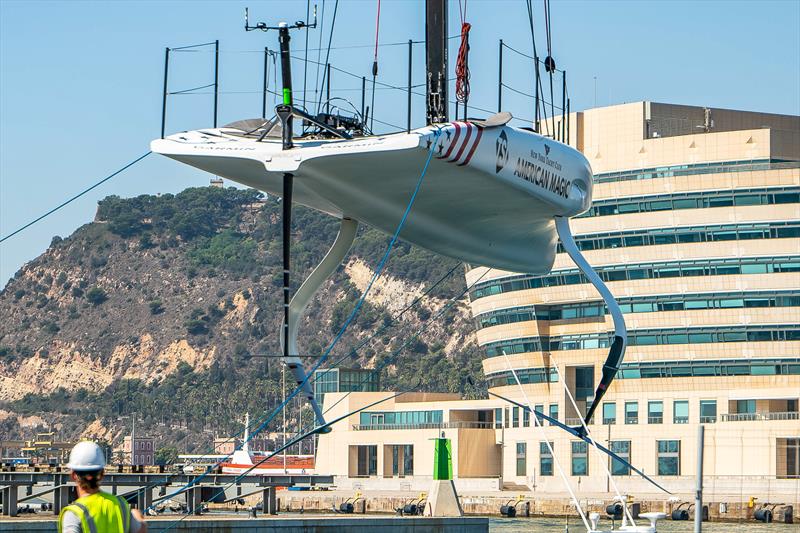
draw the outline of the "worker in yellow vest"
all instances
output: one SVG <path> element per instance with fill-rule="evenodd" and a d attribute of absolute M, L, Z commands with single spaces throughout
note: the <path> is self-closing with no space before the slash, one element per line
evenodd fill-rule
<path fill-rule="evenodd" d="M 85 441 L 77 443 L 71 451 L 68 466 L 71 471 L 71 479 L 76 483 L 78 499 L 61 511 L 58 524 L 59 533 L 147 533 L 147 526 L 140 511 L 131 508 L 124 498 L 101 491 L 100 487 L 106 463 L 102 449 L 94 442 Z"/>

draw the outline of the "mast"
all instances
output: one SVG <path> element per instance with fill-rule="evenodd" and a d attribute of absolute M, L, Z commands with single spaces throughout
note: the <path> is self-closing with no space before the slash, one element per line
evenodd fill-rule
<path fill-rule="evenodd" d="M 426 124 L 448 122 L 447 74 L 448 70 L 447 41 L 447 0 L 426 0 Z"/>

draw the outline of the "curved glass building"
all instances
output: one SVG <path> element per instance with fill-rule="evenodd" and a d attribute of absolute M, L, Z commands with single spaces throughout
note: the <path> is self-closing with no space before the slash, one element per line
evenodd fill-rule
<path fill-rule="evenodd" d="M 714 517 L 749 519 L 748 500 L 800 504 L 800 117 L 641 102 L 572 113 L 562 132 L 569 131 L 569 142 L 587 156 L 595 173 L 594 200 L 590 211 L 570 221 L 579 247 L 610 288 L 625 312 L 630 344 L 617 377 L 589 425 L 593 437 L 654 478 L 684 502 L 694 494 L 698 425 L 705 424 L 705 493 Z M 451 438 L 454 478 L 458 488 L 483 494 L 531 493 L 534 501 L 554 500 L 558 514 L 567 500 L 559 466 L 582 497 L 608 502 L 615 483 L 623 493 L 662 502 L 669 512 L 668 498 L 622 463 L 597 454 L 586 443 L 551 425 L 536 429 L 536 417 L 497 397 L 464 400 L 457 394 L 405 394 L 358 415 L 319 438 L 318 471 L 336 474 L 337 486 L 368 489 L 427 490 L 434 464 L 432 438 Z M 552 271 L 544 276 L 468 267 L 466 277 L 478 342 L 487 353 L 482 365 L 489 390 L 571 425 L 577 425 L 596 389 L 611 340 L 612 324 L 601 298 L 564 253 L 558 253 Z M 342 414 L 390 394 L 386 392 L 328 393 L 325 402 L 340 401 L 331 414 Z"/>
<path fill-rule="evenodd" d="M 579 247 L 622 305 L 629 333 L 629 347 L 618 376 L 592 421 L 593 433 L 646 472 L 660 476 L 693 476 L 697 424 L 713 425 L 705 475 L 737 474 L 791 479 L 800 476 L 800 202 L 800 117 L 640 102 L 584 111 L 569 116 L 570 142 L 590 159 L 595 176 L 594 201 L 590 211 L 570 222 Z M 524 398 L 508 366 L 514 367 L 531 403 L 570 424 L 577 424 L 592 398 L 614 330 L 601 298 L 564 252 L 558 254 L 552 272 L 544 277 L 475 267 L 466 273 L 479 342 L 488 354 L 483 365 L 490 390 L 519 401 Z M 603 465 L 584 444 L 548 429 L 567 474 L 590 477 L 598 489 L 605 488 L 607 474 Z M 525 428 L 512 411 L 503 423 L 507 439 L 519 440 L 529 466 L 525 475 L 552 476 L 552 460 L 545 445 L 513 430 Z M 614 476 L 631 474 L 622 464 L 609 464 Z M 504 466 L 505 478 L 519 477 L 514 463 Z M 576 401 L 574 405 L 564 390 L 564 383 Z"/>

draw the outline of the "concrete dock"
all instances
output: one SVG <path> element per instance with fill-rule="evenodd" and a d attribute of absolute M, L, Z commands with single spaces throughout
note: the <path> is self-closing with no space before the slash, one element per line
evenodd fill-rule
<path fill-rule="evenodd" d="M 471 517 L 451 518 L 376 516 L 361 517 L 323 516 L 318 515 L 309 517 L 281 517 L 252 519 L 244 518 L 211 516 L 186 518 L 168 531 L 178 533 L 201 532 L 210 533 L 266 533 L 353 532 L 373 533 L 377 531 L 389 533 L 488 533 L 488 518 Z M 0 519 L 0 530 L 4 533 L 53 533 L 57 531 L 56 520 L 52 517 Z M 161 517 L 148 519 L 148 528 L 151 533 L 159 533 L 174 525 L 181 517 Z"/>

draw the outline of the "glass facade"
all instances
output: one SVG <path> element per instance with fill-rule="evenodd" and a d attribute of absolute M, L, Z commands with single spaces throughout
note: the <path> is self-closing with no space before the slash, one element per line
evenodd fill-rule
<path fill-rule="evenodd" d="M 639 411 L 638 402 L 634 401 L 632 402 L 625 402 L 625 424 L 638 424 L 639 418 Z"/>
<path fill-rule="evenodd" d="M 657 474 L 663 476 L 676 476 L 680 475 L 680 440 L 659 440 L 657 443 Z"/>
<path fill-rule="evenodd" d="M 604 402 L 602 406 L 602 415 L 603 413 L 602 422 L 605 425 L 612 425 L 616 423 L 616 403 L 612 402 Z"/>
<path fill-rule="evenodd" d="M 324 402 L 324 395 L 328 392 L 375 392 L 380 390 L 379 375 L 378 371 L 367 369 L 359 369 L 331 368 L 329 369 L 319 369 L 315 371 L 313 381 L 314 393 L 321 403 Z"/>
<path fill-rule="evenodd" d="M 715 423 L 717 419 L 717 400 L 700 400 L 699 406 L 700 408 L 700 423 Z"/>
<path fill-rule="evenodd" d="M 686 164 L 602 173 L 593 175 L 595 183 L 614 182 L 632 180 L 640 180 L 709 174 L 737 172 L 750 172 L 760 170 L 774 170 L 800 167 L 800 162 L 773 158 L 764 158 L 766 159 L 704 163 Z"/>
<path fill-rule="evenodd" d="M 663 424 L 663 401 L 657 400 L 652 401 L 648 401 L 648 424 Z"/>
<path fill-rule="evenodd" d="M 609 449 L 630 464 L 631 441 L 621 441 L 610 441 L 609 445 Z M 611 462 L 610 471 L 613 476 L 625 476 L 630 475 L 631 471 L 630 466 L 627 464 L 614 458 L 611 458 Z"/>
<path fill-rule="evenodd" d="M 516 442 L 516 476 L 527 476 L 527 446 L 525 442 Z"/>
<path fill-rule="evenodd" d="M 571 441 L 571 475 L 576 476 L 584 476 L 589 474 L 588 457 L 588 444 L 584 441 Z"/>
<path fill-rule="evenodd" d="M 587 251 L 626 247 L 691 243 L 783 238 L 800 237 L 800 223 L 792 221 L 757 224 L 737 225 L 728 224 L 707 226 L 663 228 L 655 230 L 639 230 L 587 235 L 576 238 L 576 244 L 580 250 Z M 564 253 L 563 245 L 559 244 L 556 251 Z"/>
<path fill-rule="evenodd" d="M 359 414 L 360 418 L 360 429 L 394 429 L 434 427 L 438 427 L 442 422 L 442 410 L 428 410 L 426 411 L 392 411 L 380 412 L 364 411 Z"/>
<path fill-rule="evenodd" d="M 540 470 L 539 474 L 542 476 L 553 476 L 554 469 L 553 464 L 553 457 L 546 442 L 540 442 Z M 553 442 L 551 440 L 550 445 L 555 450 Z"/>
<path fill-rule="evenodd" d="M 680 277 L 690 277 L 800 272 L 800 256 L 768 256 L 764 257 L 752 257 L 640 263 L 628 265 L 600 265 L 595 267 L 596 272 L 605 282 L 620 281 L 629 281 L 645 279 L 662 279 Z M 576 268 L 556 271 L 546 276 L 531 276 L 526 274 L 488 281 L 482 284 L 476 284 L 474 289 L 470 292 L 470 297 L 473 301 L 480 298 L 514 291 L 547 287 L 582 284 L 589 282 Z"/>
<path fill-rule="evenodd" d="M 689 402 L 685 400 L 677 400 L 673 402 L 673 424 L 687 424 L 689 421 Z"/>
<path fill-rule="evenodd" d="M 629 197 L 622 200 L 615 199 L 594 201 L 591 209 L 575 218 L 613 215 L 631 213 L 640 213 L 686 209 L 695 209 L 752 205 L 768 205 L 800 203 L 800 191 L 795 187 L 769 187 L 771 188 L 739 189 L 732 191 L 703 191 L 661 195 L 650 195 L 642 197 Z"/>
<path fill-rule="evenodd" d="M 754 291 L 744 292 L 705 294 L 688 294 L 677 297 L 673 295 L 661 295 L 632 298 L 617 298 L 623 314 L 706 309 L 766 308 L 775 307 L 800 307 L 800 295 L 790 291 Z M 499 325 L 537 320 L 548 321 L 598 317 L 608 314 L 602 301 L 577 304 L 568 304 L 553 306 L 525 306 L 489 312 L 476 316 L 476 324 L 479 329 Z"/>

